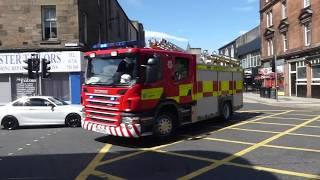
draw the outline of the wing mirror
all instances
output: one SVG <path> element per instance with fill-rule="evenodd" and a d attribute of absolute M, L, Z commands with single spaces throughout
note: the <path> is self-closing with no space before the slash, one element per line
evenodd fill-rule
<path fill-rule="evenodd" d="M 55 105 L 53 104 L 49 104 L 49 106 L 50 106 L 52 111 L 54 111 Z"/>

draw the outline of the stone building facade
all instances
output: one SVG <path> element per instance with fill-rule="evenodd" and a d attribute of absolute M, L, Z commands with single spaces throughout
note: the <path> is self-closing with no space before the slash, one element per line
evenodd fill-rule
<path fill-rule="evenodd" d="M 276 59 L 275 63 L 278 70 L 283 71 L 284 91 L 284 95 L 291 96 L 307 97 L 320 98 L 320 60 L 319 56 L 320 50 L 320 4 L 318 0 L 299 0 L 295 1 L 289 0 L 260 0 L 260 7 L 261 29 L 262 39 L 261 41 L 263 66 L 268 69 L 271 65 L 272 59 Z M 274 81 L 271 86 L 275 87 Z"/>
<path fill-rule="evenodd" d="M 23 68 L 24 65 L 23 60 L 30 58 L 32 54 L 41 58 L 50 59 L 51 65 L 52 79 L 43 79 L 39 78 L 40 83 L 39 92 L 43 95 L 53 95 L 73 103 L 80 103 L 80 91 L 85 65 L 83 58 L 83 52 L 89 50 L 94 44 L 130 40 L 144 40 L 143 25 L 137 21 L 139 29 L 137 29 L 116 0 L 22 0 L 0 0 L 0 86 L 1 92 L 0 99 L 0 103 L 9 102 L 23 95 L 30 95 L 34 95 L 34 82 L 27 79 L 26 72 Z M 25 87 L 31 87 L 27 91 Z M 24 94 L 23 91 L 31 93 Z"/>

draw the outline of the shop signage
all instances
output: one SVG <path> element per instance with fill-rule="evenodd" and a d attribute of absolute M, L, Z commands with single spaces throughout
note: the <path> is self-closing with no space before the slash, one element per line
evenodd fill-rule
<path fill-rule="evenodd" d="M 40 58 L 41 59 L 48 59 L 50 62 L 51 72 L 80 72 L 81 70 L 81 64 L 83 56 L 83 53 L 79 51 L 66 51 L 62 52 L 43 52 L 37 53 L 33 52 L 23 53 L 0 53 L 0 74 L 11 73 L 26 73 L 26 71 L 23 67 L 27 65 L 23 62 L 23 61 L 31 57 L 32 54 L 37 54 Z"/>
<path fill-rule="evenodd" d="M 32 96 L 36 95 L 36 80 L 34 79 L 29 79 L 25 77 L 20 77 L 16 79 L 16 94 L 17 98 L 25 96 Z"/>

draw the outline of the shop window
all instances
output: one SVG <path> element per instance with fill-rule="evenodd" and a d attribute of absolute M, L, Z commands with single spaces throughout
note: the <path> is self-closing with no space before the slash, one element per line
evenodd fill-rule
<path fill-rule="evenodd" d="M 314 65 L 316 66 L 312 66 L 312 78 L 315 78 L 320 79 L 320 65 Z"/>
<path fill-rule="evenodd" d="M 43 40 L 53 40 L 57 39 L 57 25 L 56 10 L 56 6 L 42 6 L 42 24 Z"/>
<path fill-rule="evenodd" d="M 70 89 L 69 74 L 67 73 L 54 73 L 52 79 L 43 79 L 41 82 L 42 94 L 46 96 L 52 96 L 56 97 L 65 101 L 69 101 L 70 99 Z"/>
<path fill-rule="evenodd" d="M 183 80 L 188 78 L 189 70 L 189 60 L 184 58 L 176 58 L 175 66 L 176 70 L 175 68 L 174 78 L 175 77 L 174 79 L 177 81 Z"/>
<path fill-rule="evenodd" d="M 291 64 L 291 69 L 292 73 L 294 71 L 296 71 L 296 62 L 292 63 Z"/>
<path fill-rule="evenodd" d="M 306 79 L 306 67 L 299 67 L 297 71 L 298 79 Z"/>

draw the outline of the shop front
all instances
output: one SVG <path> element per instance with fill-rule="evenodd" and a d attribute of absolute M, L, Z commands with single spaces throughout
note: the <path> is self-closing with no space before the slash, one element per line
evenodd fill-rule
<path fill-rule="evenodd" d="M 290 82 L 290 95 L 293 96 L 301 97 L 320 98 L 320 58 L 315 58 L 309 57 L 311 58 L 302 58 L 294 60 L 289 61 Z"/>
<path fill-rule="evenodd" d="M 79 104 L 80 102 L 81 85 L 83 81 L 83 73 L 84 68 L 83 53 L 79 51 L 61 51 L 57 52 L 44 52 L 0 53 L 0 87 L 1 91 L 0 98 L 0 104 L 5 104 L 23 96 L 43 95 L 54 96 L 74 104 Z M 50 60 L 51 74 L 53 75 L 48 79 L 43 79 L 39 76 L 38 83 L 36 79 L 28 79 L 27 72 L 23 67 L 27 65 L 23 61 L 30 58 L 32 54 L 37 54 L 40 59 L 45 59 Z"/>

